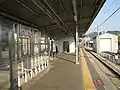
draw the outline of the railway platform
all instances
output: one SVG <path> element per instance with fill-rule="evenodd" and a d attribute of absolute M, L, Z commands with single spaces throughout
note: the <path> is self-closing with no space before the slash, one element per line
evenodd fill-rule
<path fill-rule="evenodd" d="M 98 66 L 98 63 L 94 63 L 97 61 L 93 61 L 96 59 L 88 52 L 87 52 L 83 49 L 81 49 L 80 52 L 80 60 L 79 64 L 75 64 L 75 54 L 71 53 L 61 53 L 57 54 L 56 58 L 52 61 L 51 60 L 51 64 L 49 70 L 46 70 L 47 73 L 44 73 L 43 76 L 38 75 L 37 77 L 33 79 L 28 83 L 24 84 L 21 89 L 24 90 L 118 90 L 116 86 L 113 83 L 101 69 L 101 68 L 105 68 L 102 66 Z"/>
<path fill-rule="evenodd" d="M 103 90 L 104 84 L 100 78 L 91 67 L 94 65 L 88 63 L 88 57 L 83 50 L 79 53 L 79 44 L 84 45 L 85 40 L 84 37 L 86 32 L 89 28 L 103 6 L 106 1 L 107 0 L 51 0 L 2 0 L 0 3 L 0 90 L 18 90 L 18 88 L 24 90 L 85 90 L 94 90 L 100 87 L 101 90 Z M 59 52 L 56 58 L 54 58 L 55 52 Z M 95 81 L 93 76 L 98 77 Z M 63 52 L 70 52 L 68 53 L 61 53 Z M 98 87 L 93 83 L 95 82 Z M 76 54 L 70 54 L 74 52 Z M 49 59 L 53 59 L 52 61 Z M 111 89 L 114 90 L 116 89 Z"/>

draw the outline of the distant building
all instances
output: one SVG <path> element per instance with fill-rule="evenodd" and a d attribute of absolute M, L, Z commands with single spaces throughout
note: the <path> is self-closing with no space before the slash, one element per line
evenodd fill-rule
<path fill-rule="evenodd" d="M 58 52 L 66 52 L 75 53 L 75 41 L 73 37 L 62 37 L 64 38 L 60 38 L 58 41 Z"/>
<path fill-rule="evenodd" d="M 98 53 L 100 53 L 106 51 L 117 53 L 118 49 L 118 36 L 111 34 L 106 33 L 101 35 L 100 35 L 93 38 L 93 50 Z"/>

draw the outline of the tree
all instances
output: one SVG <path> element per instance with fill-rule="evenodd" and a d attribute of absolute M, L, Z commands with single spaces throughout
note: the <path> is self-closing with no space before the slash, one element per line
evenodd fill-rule
<path fill-rule="evenodd" d="M 118 37 L 118 43 L 120 46 L 120 36 L 117 32 L 116 34 Z"/>
<path fill-rule="evenodd" d="M 118 43 L 120 46 L 120 34 L 118 37 Z"/>

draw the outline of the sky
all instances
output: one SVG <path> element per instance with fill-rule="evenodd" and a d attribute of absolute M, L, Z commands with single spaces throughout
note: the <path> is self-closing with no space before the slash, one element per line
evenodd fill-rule
<path fill-rule="evenodd" d="M 103 24 L 100 26 L 99 25 L 106 19 L 117 9 L 120 7 L 120 0 L 106 0 L 105 4 L 103 6 L 98 14 L 94 20 L 92 24 L 88 30 L 87 33 L 89 33 L 97 31 L 97 27 L 99 32 L 102 31 L 112 31 L 116 30 L 120 31 L 120 9 L 108 20 Z"/>

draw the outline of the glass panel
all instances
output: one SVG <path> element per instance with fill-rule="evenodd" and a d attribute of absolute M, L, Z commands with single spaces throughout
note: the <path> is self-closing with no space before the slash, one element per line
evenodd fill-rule
<path fill-rule="evenodd" d="M 9 55 L 8 40 L 8 33 L 9 27 L 4 26 L 0 26 L 0 89 L 4 90 L 2 89 L 8 89 L 10 86 L 10 82 L 9 79 L 10 81 L 9 76 L 10 78 L 9 69 Z"/>

